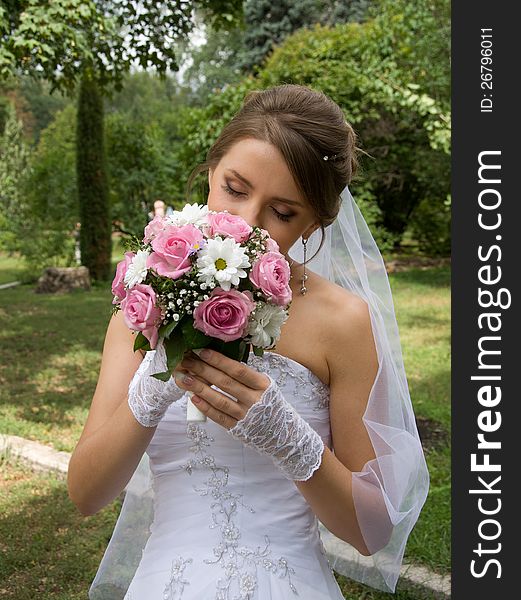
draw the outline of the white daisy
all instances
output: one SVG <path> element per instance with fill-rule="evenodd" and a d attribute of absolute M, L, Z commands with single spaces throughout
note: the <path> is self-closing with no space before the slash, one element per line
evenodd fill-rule
<path fill-rule="evenodd" d="M 197 258 L 196 265 L 199 271 L 198 276 L 199 281 L 210 287 L 215 287 L 214 278 L 224 291 L 230 291 L 231 285 L 238 286 L 240 278 L 244 278 L 248 275 L 243 269 L 250 266 L 249 257 L 245 254 L 245 250 L 231 237 L 223 239 L 218 235 L 213 239 L 208 239 L 206 244 L 199 253 Z"/>
<path fill-rule="evenodd" d="M 170 215 L 165 220 L 172 225 L 181 226 L 188 224 L 192 224 L 196 226 L 206 225 L 208 222 L 207 217 L 208 213 L 208 209 L 207 205 L 201 205 L 194 203 L 193 205 L 186 204 L 181 211 L 175 211 Z"/>
<path fill-rule="evenodd" d="M 147 259 L 150 253 L 144 250 L 138 250 L 127 270 L 124 277 L 124 282 L 129 289 L 142 282 L 146 277 L 148 270 L 146 264 Z"/>
<path fill-rule="evenodd" d="M 257 303 L 254 313 L 252 313 L 247 334 L 251 336 L 251 341 L 253 345 L 264 348 L 271 347 L 280 336 L 281 325 L 287 320 L 288 315 L 283 307 L 265 303 Z"/>

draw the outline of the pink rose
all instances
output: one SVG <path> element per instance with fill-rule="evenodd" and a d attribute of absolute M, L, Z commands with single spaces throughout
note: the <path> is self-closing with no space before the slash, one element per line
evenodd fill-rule
<path fill-rule="evenodd" d="M 191 224 L 178 227 L 178 226 L 169 225 L 162 231 L 160 231 L 152 241 L 153 252 L 148 256 L 146 264 L 147 268 L 153 268 L 159 275 L 168 277 L 172 279 L 177 279 L 192 269 L 192 265 L 190 256 L 195 252 L 202 247 L 204 238 L 202 233 L 198 228 Z"/>
<path fill-rule="evenodd" d="M 241 292 L 233 289 L 227 291 L 217 287 L 212 290 L 210 297 L 197 306 L 193 313 L 194 327 L 209 336 L 226 341 L 233 341 L 245 336 L 248 328 L 249 316 L 256 306 L 250 291 Z"/>
<path fill-rule="evenodd" d="M 137 284 L 128 290 L 126 296 L 121 303 L 121 309 L 123 312 L 125 322 L 129 328 L 135 331 L 141 331 L 144 336 L 148 339 L 152 350 L 156 347 L 158 339 L 158 330 L 162 320 L 162 313 L 161 308 L 156 305 L 156 295 L 152 287 L 146 284 Z"/>
<path fill-rule="evenodd" d="M 282 254 L 275 252 L 268 252 L 263 255 L 254 263 L 249 275 L 251 282 L 263 292 L 272 303 L 281 306 L 286 305 L 292 300 L 292 292 L 289 286 L 289 281 L 291 273 L 289 265 Z"/>
<path fill-rule="evenodd" d="M 112 302 L 112 304 L 117 304 L 125 297 L 127 292 L 125 288 L 124 279 L 126 273 L 135 255 L 133 252 L 126 252 L 124 255 L 124 259 L 117 264 L 115 277 L 112 283 L 112 292 L 115 297 Z"/>
<path fill-rule="evenodd" d="M 147 225 L 144 230 L 144 236 L 143 241 L 146 245 L 153 239 L 162 231 L 166 228 L 167 222 L 164 218 L 157 214 Z"/>
<path fill-rule="evenodd" d="M 212 237 L 216 235 L 222 235 L 233 238 L 238 244 L 248 239 L 253 229 L 242 217 L 224 212 L 220 212 L 216 213 L 208 213 L 208 226 L 207 233 L 208 237 Z"/>
<path fill-rule="evenodd" d="M 275 252 L 279 252 L 280 250 L 278 243 L 272 238 L 268 237 L 265 241 L 267 251 Z M 269 232 L 267 230 L 261 229 L 261 234 L 269 236 Z"/>

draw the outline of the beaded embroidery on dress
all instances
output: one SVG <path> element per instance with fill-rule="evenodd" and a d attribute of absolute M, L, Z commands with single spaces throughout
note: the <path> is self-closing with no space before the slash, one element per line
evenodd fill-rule
<path fill-rule="evenodd" d="M 186 423 L 186 395 L 169 407 L 147 449 L 153 481 L 154 497 L 154 517 L 142 556 L 124 600 L 147 600 L 151 598 L 170 600 L 279 600 L 298 598 L 302 600 L 344 600 L 327 559 L 315 515 L 293 481 L 287 479 L 269 458 L 235 439 L 222 427 L 209 419 L 204 423 Z M 306 367 L 287 357 L 266 351 L 262 357 L 250 355 L 248 364 L 257 370 L 268 373 L 278 385 L 285 398 L 320 435 L 325 445 L 331 448 L 331 435 L 329 417 L 329 388 Z"/>

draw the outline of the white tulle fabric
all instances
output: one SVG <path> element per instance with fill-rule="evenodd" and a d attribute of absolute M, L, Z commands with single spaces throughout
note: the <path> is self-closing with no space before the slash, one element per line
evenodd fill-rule
<path fill-rule="evenodd" d="M 185 425 L 184 398 L 169 406 L 145 455 L 128 486 L 120 516 L 89 593 L 90 598 L 123 598 L 132 578 L 127 600 L 143 600 L 153 597 L 192 599 L 236 598 L 254 600 L 294 598 L 294 585 L 302 599 L 343 598 L 326 562 L 315 516 L 293 482 L 265 455 L 230 436 L 226 430 L 209 420 L 205 425 Z M 341 193 L 342 205 L 337 219 L 326 230 L 325 243 L 315 258 L 306 263 L 308 269 L 361 297 L 368 305 L 379 365 L 362 418 L 377 457 L 367 462 L 361 471 L 350 474 L 358 524 L 372 556 L 366 557 L 350 547 L 350 560 L 330 558 L 329 564 L 337 572 L 381 590 L 394 592 L 409 535 L 416 522 L 428 493 L 429 477 L 407 384 L 391 290 L 382 256 L 347 186 Z M 284 396 L 334 452 L 334 442 L 329 436 L 329 412 L 323 387 L 317 384 L 317 378 L 301 364 L 268 352 L 261 358 L 252 356 L 253 365 L 267 367 Z M 313 257 L 322 236 L 319 229 L 308 238 L 307 257 Z M 303 247 L 299 239 L 289 251 L 289 257 L 303 263 Z M 273 377 L 274 359 L 286 367 Z M 210 525 L 203 523 L 209 511 L 213 517 Z M 334 542 L 349 546 L 331 535 Z M 153 517 L 152 533 L 147 529 Z"/>
<path fill-rule="evenodd" d="M 128 392 L 128 404 L 134 416 L 139 423 L 147 427 L 157 426 L 170 404 L 182 397 L 186 391 L 178 387 L 173 376 L 165 382 L 154 377 L 152 375 L 166 370 L 166 352 L 162 341 L 153 354 L 147 359 L 140 377 L 133 377 Z"/>
<path fill-rule="evenodd" d="M 308 480 L 320 466 L 324 449 L 324 444 L 320 436 L 298 413 L 292 405 L 286 401 L 280 389 L 271 376 L 267 375 L 270 380 L 268 388 L 264 391 L 259 400 L 249 408 L 246 414 L 228 433 L 234 438 L 270 457 L 288 479 L 303 481 Z"/>
<path fill-rule="evenodd" d="M 361 471 L 352 474 L 352 489 L 358 522 L 366 544 L 372 555 L 368 558 L 353 550 L 348 566 L 340 559 L 331 561 L 334 569 L 351 578 L 381 590 L 394 592 L 399 575 L 407 539 L 416 522 L 427 497 L 429 486 L 429 475 L 416 423 L 403 362 L 401 346 L 390 285 L 383 258 L 363 216 L 346 185 L 341 194 L 341 208 L 337 218 L 326 230 L 325 241 L 317 256 L 306 263 L 312 271 L 361 297 L 367 303 L 370 313 L 372 330 L 378 356 L 379 368 L 369 396 L 363 420 L 377 457 L 366 463 Z M 308 239 L 306 254 L 311 258 L 319 246 L 321 237 L 320 230 L 316 230 Z M 303 262 L 303 247 L 299 240 L 289 251 L 290 258 Z"/>

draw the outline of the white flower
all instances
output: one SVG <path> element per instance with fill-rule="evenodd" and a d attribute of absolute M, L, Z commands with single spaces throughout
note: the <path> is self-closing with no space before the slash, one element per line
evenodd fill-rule
<path fill-rule="evenodd" d="M 207 225 L 208 221 L 207 217 L 208 213 L 208 209 L 207 205 L 200 205 L 196 203 L 191 205 L 187 203 L 181 211 L 175 211 L 170 215 L 165 220 L 172 225 L 181 226 L 188 224 L 192 224 L 196 226 Z"/>
<path fill-rule="evenodd" d="M 287 320 L 288 315 L 283 307 L 265 303 L 257 303 L 254 312 L 251 317 L 247 334 L 251 336 L 251 341 L 253 345 L 264 348 L 271 347 L 280 336 L 281 325 Z"/>
<path fill-rule="evenodd" d="M 146 266 L 146 262 L 150 252 L 143 250 L 138 250 L 128 268 L 124 278 L 124 282 L 129 289 L 142 282 L 146 277 L 148 270 Z"/>
<path fill-rule="evenodd" d="M 218 235 L 213 239 L 208 239 L 207 243 L 199 253 L 196 264 L 199 271 L 198 278 L 208 287 L 215 288 L 214 278 L 223 289 L 229 292 L 231 285 L 238 286 L 241 277 L 242 279 L 248 275 L 243 269 L 250 266 L 249 259 L 244 250 L 233 238 L 229 237 L 223 239 Z"/>

